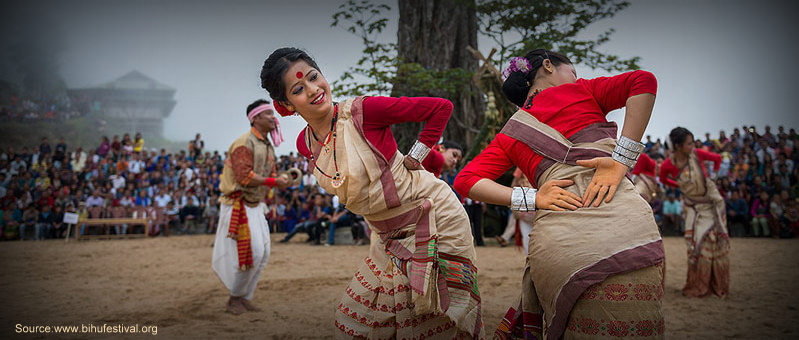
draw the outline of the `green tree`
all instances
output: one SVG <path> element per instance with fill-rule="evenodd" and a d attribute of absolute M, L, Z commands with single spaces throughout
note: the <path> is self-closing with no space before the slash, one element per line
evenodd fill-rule
<path fill-rule="evenodd" d="M 388 23 L 385 13 L 392 9 L 386 4 L 375 4 L 365 0 L 357 2 L 350 0 L 339 6 L 339 11 L 333 14 L 331 27 L 341 27 L 360 38 L 364 46 L 362 57 L 339 78 L 332 83 L 332 91 L 336 96 L 375 95 L 386 95 L 390 93 L 393 79 L 396 73 L 397 63 L 395 43 L 384 43 L 378 42 L 378 38 Z"/>
<path fill-rule="evenodd" d="M 335 95 L 348 96 L 364 94 L 417 96 L 422 95 L 444 97 L 452 100 L 455 107 L 444 137 L 467 144 L 466 159 L 471 159 L 485 147 L 516 109 L 502 94 L 498 69 L 512 56 L 519 56 L 534 48 L 544 48 L 565 53 L 574 63 L 611 71 L 624 71 L 638 68 L 639 57 L 624 58 L 600 51 L 599 47 L 608 41 L 614 31 L 612 27 L 593 38 L 577 38 L 593 23 L 611 17 L 628 6 L 630 2 L 621 0 L 547 0 L 543 1 L 511 0 L 407 0 L 399 2 L 398 44 L 376 42 L 389 20 L 385 17 L 391 9 L 388 5 L 376 5 L 366 0 L 358 2 L 351 0 L 339 7 L 340 11 L 333 15 L 333 26 L 345 26 L 346 30 L 362 39 L 364 47 L 362 58 L 332 85 Z M 408 149 L 422 127 L 420 123 L 406 123 L 392 128 L 401 150 Z M 477 32 L 489 38 L 498 46 L 498 53 L 491 53 L 486 59 L 477 52 Z M 479 59 L 485 64 L 478 69 Z"/>
<path fill-rule="evenodd" d="M 533 49 L 543 48 L 564 53 L 575 63 L 610 71 L 624 71 L 638 68 L 639 57 L 623 58 L 616 55 L 601 52 L 598 47 L 607 42 L 614 31 L 612 28 L 600 33 L 595 39 L 581 39 L 576 36 L 593 23 L 613 16 L 630 5 L 628 1 L 612 0 L 556 0 L 538 1 L 516 0 L 480 0 L 477 6 L 480 33 L 492 39 L 500 49 L 494 61 L 497 65 L 503 65 L 511 56 L 520 56 Z"/>
<path fill-rule="evenodd" d="M 581 39 L 576 37 L 594 22 L 611 17 L 628 6 L 630 2 L 615 0 L 558 0 L 536 1 L 514 0 L 480 0 L 477 6 L 480 33 L 485 36 L 491 38 L 498 47 L 498 54 L 493 52 L 486 58 L 476 51 L 472 51 L 478 59 L 482 59 L 483 63 L 477 74 L 478 84 L 489 100 L 481 129 L 474 143 L 470 145 L 464 158 L 466 163 L 482 151 L 515 111 L 516 107 L 506 99 L 501 90 L 502 86 L 499 71 L 494 65 L 503 66 L 512 56 L 522 56 L 528 51 L 538 48 L 543 48 L 564 53 L 575 63 L 610 71 L 625 71 L 638 68 L 639 57 L 624 58 L 611 54 L 601 52 L 598 47 L 607 42 L 614 31 L 612 28 L 601 33 L 594 39 Z"/>

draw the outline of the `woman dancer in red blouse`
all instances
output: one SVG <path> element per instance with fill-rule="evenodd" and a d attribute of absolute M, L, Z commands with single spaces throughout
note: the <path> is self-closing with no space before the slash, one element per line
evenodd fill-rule
<path fill-rule="evenodd" d="M 651 202 L 662 191 L 658 185 L 655 175 L 658 167 L 658 162 L 651 158 L 646 153 L 642 153 L 632 171 L 632 175 L 634 176 L 633 181 L 636 189 L 639 193 L 647 202 Z"/>
<path fill-rule="evenodd" d="M 373 232 L 370 254 L 361 265 L 337 307 L 335 326 L 347 336 L 371 338 L 484 338 L 480 298 L 476 280 L 475 253 L 468 217 L 459 201 L 447 184 L 421 168 L 420 164 L 440 137 L 452 111 L 452 103 L 441 98 L 421 98 L 359 97 L 338 103 L 333 103 L 329 85 L 314 61 L 303 51 L 293 48 L 282 48 L 273 52 L 264 63 L 261 75 L 262 85 L 270 94 L 278 111 L 284 116 L 297 112 L 308 124 L 297 140 L 298 151 L 310 159 L 314 175 L 325 190 L 338 196 L 350 211 L 364 216 Z M 409 121 L 425 122 L 424 128 L 408 155 L 400 154 L 390 129 L 390 125 Z M 554 187 L 542 196 L 548 197 L 566 190 Z"/>
<path fill-rule="evenodd" d="M 721 155 L 695 148 L 693 134 L 688 130 L 680 126 L 672 130 L 669 137 L 674 149 L 674 154 L 663 162 L 660 172 L 660 179 L 666 186 L 679 187 L 683 195 L 685 218 L 685 237 L 688 255 L 688 272 L 683 294 L 690 297 L 702 297 L 712 293 L 720 297 L 726 296 L 729 291 L 729 238 L 727 228 L 725 203 L 715 184 L 709 177 L 703 165 L 706 161 L 714 162 L 714 173 L 720 169 Z"/>
<path fill-rule="evenodd" d="M 520 187 L 509 188 L 492 181 L 513 166 L 518 166 L 539 190 L 546 189 L 545 181 L 557 179 L 574 183 L 567 189 L 571 195 L 581 195 L 581 201 L 572 199 L 555 211 L 537 211 L 531 235 L 520 306 L 511 309 L 494 334 L 500 338 L 519 336 L 553 339 L 586 337 L 597 338 L 626 336 L 663 338 L 663 317 L 661 311 L 663 246 L 651 209 L 636 191 L 632 182 L 624 176 L 635 164 L 643 146 L 639 141 L 648 123 L 655 100 L 656 80 L 650 72 L 638 71 L 594 79 L 577 79 L 573 64 L 561 53 L 539 49 L 513 60 L 502 88 L 508 98 L 522 108 L 508 122 L 486 149 L 461 171 L 455 182 L 455 188 L 459 193 L 488 203 L 508 205 L 514 210 L 529 210 L 533 201 L 538 206 L 535 189 Z M 618 143 L 616 125 L 606 121 L 607 112 L 626 106 L 625 122 Z"/>

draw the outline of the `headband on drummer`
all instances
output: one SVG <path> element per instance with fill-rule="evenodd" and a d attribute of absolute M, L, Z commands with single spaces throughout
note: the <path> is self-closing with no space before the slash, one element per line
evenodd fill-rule
<path fill-rule="evenodd" d="M 274 119 L 275 127 L 270 133 L 274 146 L 279 146 L 284 140 L 278 119 Z M 252 123 L 257 115 L 265 111 L 274 110 L 273 104 L 266 103 L 253 108 L 248 114 L 248 120 Z"/>
<path fill-rule="evenodd" d="M 250 123 L 253 123 L 255 117 L 259 114 L 265 111 L 270 110 L 274 110 L 274 108 L 272 104 L 267 103 L 259 106 L 258 106 L 250 111 L 247 116 Z"/>

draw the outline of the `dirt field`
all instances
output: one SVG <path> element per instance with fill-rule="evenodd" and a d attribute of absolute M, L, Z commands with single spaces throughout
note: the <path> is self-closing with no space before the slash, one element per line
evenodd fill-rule
<path fill-rule="evenodd" d="M 314 247 L 302 243 L 303 237 L 297 237 L 291 244 L 276 243 L 282 234 L 273 235 L 272 255 L 259 283 L 254 302 L 265 311 L 234 316 L 223 312 L 228 293 L 211 269 L 212 235 L 159 237 L 155 239 L 70 242 L 60 240 L 0 243 L 0 288 L 4 293 L 0 316 L 0 337 L 49 338 L 55 334 L 16 334 L 17 323 L 23 326 L 64 325 L 82 327 L 91 324 L 95 326 L 138 325 L 140 333 L 130 338 L 151 337 L 152 331 L 142 335 L 142 326 L 157 326 L 157 336 L 167 338 L 264 338 L 287 339 L 333 337 L 333 310 L 360 259 L 367 254 L 367 246 Z M 710 338 L 799 338 L 799 240 L 733 239 L 731 257 L 731 293 L 727 299 L 687 299 L 679 292 L 685 279 L 686 255 L 682 238 L 665 238 L 668 268 L 664 303 L 667 337 L 673 339 Z M 489 337 L 505 312 L 518 296 L 524 257 L 514 249 L 491 245 L 478 248 L 479 281 L 486 332 Z M 120 334 L 111 333 L 77 334 L 61 338 L 118 338 Z"/>

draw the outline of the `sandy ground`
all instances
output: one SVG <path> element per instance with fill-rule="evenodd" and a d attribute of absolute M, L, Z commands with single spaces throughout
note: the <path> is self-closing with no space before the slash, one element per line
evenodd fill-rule
<path fill-rule="evenodd" d="M 265 311 L 235 316 L 223 312 L 228 293 L 211 269 L 212 235 L 172 236 L 167 238 L 71 242 L 60 240 L 0 243 L 0 289 L 3 293 L 0 315 L 0 337 L 48 338 L 56 335 L 16 334 L 16 326 L 63 325 L 81 326 L 123 325 L 157 326 L 157 338 L 262 338 L 285 339 L 332 337 L 334 307 L 359 262 L 367 253 L 367 246 L 314 247 L 302 243 L 304 236 L 297 237 L 289 244 L 276 243 L 282 234 L 272 235 L 273 244 L 271 256 L 253 301 Z M 799 240 L 733 239 L 731 258 L 731 295 L 723 300 L 717 298 L 691 299 L 682 296 L 680 290 L 685 279 L 685 246 L 681 238 L 665 238 L 668 268 L 664 303 L 667 337 L 672 339 L 709 338 L 799 338 Z M 484 320 L 489 337 L 509 306 L 517 300 L 524 257 L 514 249 L 490 245 L 478 248 L 479 285 L 482 295 Z M 78 334 L 61 338 L 116 338 L 121 334 Z M 133 338 L 151 337 L 153 333 L 128 335 Z"/>

